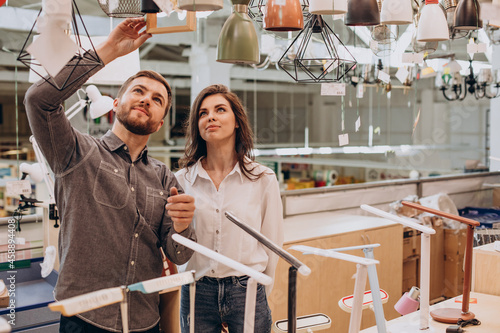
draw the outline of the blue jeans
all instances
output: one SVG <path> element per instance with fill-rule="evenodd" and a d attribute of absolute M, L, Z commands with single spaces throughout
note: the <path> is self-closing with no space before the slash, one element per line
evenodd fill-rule
<path fill-rule="evenodd" d="M 248 276 L 243 276 L 239 277 L 231 276 L 232 277 L 220 278 L 203 277 L 196 282 L 195 311 L 195 333 L 221 333 L 222 323 L 226 323 L 230 333 L 239 333 L 243 332 L 246 294 Z M 257 333 L 270 333 L 272 324 L 271 312 L 267 300 L 264 286 L 258 284 L 257 289 L 254 331 Z M 182 333 L 189 333 L 190 315 L 189 285 L 183 285 L 181 292 L 181 329 Z"/>

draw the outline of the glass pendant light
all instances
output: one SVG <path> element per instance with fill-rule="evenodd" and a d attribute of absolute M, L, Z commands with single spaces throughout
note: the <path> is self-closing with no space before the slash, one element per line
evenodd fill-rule
<path fill-rule="evenodd" d="M 378 5 L 376 0 L 349 0 L 347 12 L 345 18 L 345 25 L 350 26 L 369 26 L 376 25 L 380 24 L 380 14 Z"/>
<path fill-rule="evenodd" d="M 264 18 L 263 29 L 271 31 L 293 31 L 302 30 L 304 27 L 304 21 L 301 4 L 299 0 L 268 0 L 263 12 Z"/>
<path fill-rule="evenodd" d="M 225 22 L 220 33 L 217 48 L 217 62 L 239 64 L 256 64 L 260 62 L 260 56 L 258 39 L 255 27 L 252 20 L 247 13 L 249 0 L 233 0 L 233 12 Z"/>
<path fill-rule="evenodd" d="M 421 12 L 417 32 L 417 42 L 435 42 L 444 41 L 449 39 L 449 32 L 444 9 L 439 5 L 438 0 L 425 0 L 425 4 Z"/>
<path fill-rule="evenodd" d="M 454 28 L 458 30 L 476 30 L 482 27 L 482 22 L 480 18 L 480 3 L 476 0 L 461 0 L 458 4 L 455 12 L 454 21 Z"/>
<path fill-rule="evenodd" d="M 309 11 L 311 14 L 328 15 L 334 15 L 345 14 L 347 11 L 347 0 L 309 0 Z"/>
<path fill-rule="evenodd" d="M 178 5 L 179 9 L 189 11 L 215 11 L 219 10 L 223 8 L 223 0 L 179 0 Z"/>
<path fill-rule="evenodd" d="M 383 0 L 381 8 L 381 16 L 380 18 L 381 24 L 402 25 L 407 24 L 411 24 L 413 21 L 413 11 L 411 3 L 412 0 Z"/>

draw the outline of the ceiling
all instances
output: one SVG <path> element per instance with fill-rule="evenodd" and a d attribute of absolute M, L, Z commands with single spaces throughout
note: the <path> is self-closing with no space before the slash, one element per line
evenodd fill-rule
<path fill-rule="evenodd" d="M 162 63 L 188 63 L 191 45 L 200 43 L 216 49 L 219 31 L 232 10 L 229 0 L 225 0 L 224 8 L 214 13 L 205 19 L 198 19 L 198 30 L 193 33 L 183 33 L 156 35 L 145 44 L 140 51 L 141 60 Z M 9 0 L 0 10 L 0 49 L 4 52 L 0 52 L 0 81 L 8 81 L 13 77 L 16 64 L 14 57 L 21 49 L 41 7 L 42 0 Z M 345 26 L 342 20 L 333 20 L 331 16 L 325 17 L 327 22 L 346 46 L 355 47 L 358 51 L 355 56 L 359 63 L 377 63 L 379 58 L 370 50 L 370 41 L 371 29 L 364 27 L 353 28 Z M 77 0 L 77 5 L 90 36 L 104 35 L 108 34 L 112 25 L 116 25 L 121 19 L 109 19 L 101 8 L 97 0 Z M 407 26 L 399 26 L 398 41 L 391 45 L 397 49 L 392 55 L 380 57 L 386 67 L 393 67 L 391 74 L 401 65 L 401 52 L 413 52 L 412 36 L 415 29 L 413 25 Z M 443 58 L 448 59 L 452 56 L 459 60 L 468 60 L 468 55 L 466 51 L 467 38 L 462 38 L 439 43 L 438 49 L 428 58 Z M 297 33 L 277 33 L 272 35 L 276 37 L 275 42 L 283 51 Z M 475 54 L 474 60 L 478 62 L 490 63 L 486 54 Z M 271 65 L 268 70 L 262 72 L 258 77 L 275 79 L 272 74 L 266 76 L 264 72 L 276 70 Z M 485 34 L 473 34 L 489 43 Z M 271 34 L 260 28 L 259 34 Z M 262 60 L 266 59 L 266 54 L 262 54 Z M 20 72 L 28 69 L 19 67 Z M 160 20 L 173 20 L 165 18 Z"/>

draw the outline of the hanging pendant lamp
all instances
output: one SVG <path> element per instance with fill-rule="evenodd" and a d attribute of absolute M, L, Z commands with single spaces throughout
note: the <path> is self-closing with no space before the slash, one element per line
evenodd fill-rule
<path fill-rule="evenodd" d="M 328 15 L 336 15 L 345 14 L 347 11 L 347 0 L 309 0 L 309 11 L 311 14 Z"/>
<path fill-rule="evenodd" d="M 312 15 L 305 27 L 298 35 L 282 56 L 278 62 L 279 67 L 292 77 L 296 82 L 307 83 L 337 82 L 341 80 L 347 72 L 351 70 L 356 64 L 356 60 L 338 37 L 329 26 L 325 23 L 320 15 Z"/>
<path fill-rule="evenodd" d="M 179 0 L 178 5 L 179 9 L 189 11 L 215 11 L 219 10 L 223 8 L 223 0 Z"/>
<path fill-rule="evenodd" d="M 258 39 L 255 27 L 252 20 L 247 13 L 248 9 L 248 0 L 233 0 L 233 12 L 225 22 L 220 33 L 217 48 L 217 62 L 240 64 L 256 64 L 260 62 L 260 56 Z"/>
<path fill-rule="evenodd" d="M 122 18 L 133 17 L 140 17 L 144 15 L 141 11 L 141 0 L 123 0 L 119 1 L 107 0 L 100 0 L 98 2 L 101 8 L 106 14 L 107 16 L 112 17 Z"/>
<path fill-rule="evenodd" d="M 439 5 L 438 0 L 425 0 L 425 4 L 421 12 L 417 32 L 417 42 L 436 42 L 449 40 L 449 32 L 444 9 Z"/>
<path fill-rule="evenodd" d="M 304 29 L 304 21 L 301 4 L 299 0 L 268 0 L 263 12 L 264 18 L 263 29 L 270 31 L 296 31 Z"/>
<path fill-rule="evenodd" d="M 480 3 L 476 0 L 461 0 L 458 4 L 455 12 L 454 21 L 454 28 L 458 30 L 476 30 L 482 27 L 482 22 L 480 18 Z"/>
<path fill-rule="evenodd" d="M 413 11 L 411 3 L 412 0 L 384 0 L 382 3 L 380 20 L 382 25 L 383 24 L 399 25 L 410 24 L 413 22 Z"/>
<path fill-rule="evenodd" d="M 380 14 L 378 5 L 376 0 L 349 0 L 347 12 L 345 18 L 345 25 L 350 26 L 369 26 L 376 25 L 380 24 Z"/>
<path fill-rule="evenodd" d="M 151 13 L 158 13 L 161 11 L 160 9 L 153 0 L 141 0 L 141 12 L 146 14 Z"/>

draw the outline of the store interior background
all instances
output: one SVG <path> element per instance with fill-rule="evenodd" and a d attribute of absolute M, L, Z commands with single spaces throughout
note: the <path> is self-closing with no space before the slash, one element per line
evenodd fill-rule
<path fill-rule="evenodd" d="M 437 81 L 452 55 L 462 63 L 462 76 L 469 75 L 467 46 L 468 38 L 440 42 L 436 51 L 429 54 L 426 63 L 407 67 L 413 74 L 410 85 L 404 85 L 394 76 L 401 64 L 401 53 L 413 51 L 411 38 L 415 29 L 412 25 L 400 26 L 393 54 L 377 57 L 370 48 L 370 28 L 357 27 L 352 29 L 330 16 L 324 18 L 344 44 L 348 46 L 358 62 L 354 75 L 361 76 L 369 64 L 372 69 L 370 81 L 374 81 L 377 64 L 381 61 L 385 72 L 390 73 L 392 89 L 388 93 L 386 84 L 366 83 L 362 99 L 356 97 L 356 89 L 350 82 L 351 71 L 346 78 L 346 93 L 344 97 L 322 96 L 320 83 L 302 84 L 295 81 L 275 64 L 298 33 L 269 33 L 255 23 L 260 42 L 262 64 L 269 56 L 271 64 L 265 69 L 244 65 L 233 65 L 216 62 L 216 47 L 221 28 L 231 11 L 231 2 L 224 0 L 224 8 L 204 18 L 197 18 L 197 31 L 155 35 L 139 49 L 140 68 L 156 70 L 168 80 L 173 90 L 173 107 L 162 129 L 152 136 L 148 144 L 151 154 L 175 170 L 184 148 L 183 122 L 187 116 L 191 102 L 199 90 L 212 83 L 224 83 L 240 97 L 246 107 L 255 133 L 256 160 L 274 168 L 280 181 L 286 222 L 293 223 L 295 218 L 326 225 L 332 222 L 330 212 L 366 216 L 359 208 L 359 204 L 370 204 L 388 211 L 389 204 L 410 196 L 423 197 L 445 192 L 459 209 L 466 206 L 491 207 L 495 204 L 492 188 L 485 188 L 484 183 L 500 183 L 500 131 L 494 131 L 500 124 L 500 99 L 476 98 L 470 95 L 461 101 L 449 101 L 444 98 Z M 17 179 L 20 162 L 34 162 L 35 157 L 29 138 L 31 134 L 22 102 L 26 91 L 31 84 L 29 69 L 16 60 L 41 7 L 41 0 L 17 0 L 0 7 L 0 178 L 0 194 L 4 190 L 7 179 Z M 417 283 L 416 247 L 407 254 L 398 242 L 403 240 L 402 229 L 392 226 L 383 233 L 373 234 L 370 241 L 383 243 L 377 258 L 382 261 L 380 283 L 392 284 L 396 294 Z M 108 18 L 95 0 L 76 0 L 91 39 L 104 36 L 121 20 Z M 473 62 L 475 75 L 482 68 L 500 69 L 500 35 L 494 31 L 490 34 L 481 29 L 469 36 L 488 45 L 487 52 L 474 54 Z M 112 117 L 105 116 L 96 121 L 87 118 L 84 110 L 72 119 L 74 127 L 99 137 L 112 127 Z M 37 223 L 23 225 L 23 234 L 43 256 L 44 241 L 57 239 L 57 228 L 43 231 Z M 328 297 L 335 302 L 353 288 L 349 279 L 355 267 L 335 266 L 335 271 L 345 271 L 344 277 L 339 277 L 335 294 Z M 0 200 L 2 217 L 10 217 L 17 204 L 16 199 L 3 196 Z M 101 93 L 115 97 L 120 85 L 115 84 L 97 84 Z M 33 185 L 37 199 L 46 199 L 47 192 L 43 183 Z M 441 285 L 433 296 L 459 294 L 460 281 L 445 295 Z M 162 25 L 175 25 L 180 23 L 174 13 L 172 18 L 158 18 Z M 422 67 L 432 66 L 437 76 L 422 78 Z M 349 143 L 343 147 L 339 143 L 339 135 L 348 133 Z M 357 234 L 366 231 L 360 221 L 359 231 L 355 226 L 356 242 L 362 242 Z M 383 242 L 398 233 L 391 246 L 384 247 Z M 313 291 L 299 288 L 299 300 Z M 335 317 L 348 323 L 348 314 L 336 313 Z M 340 237 L 329 246 L 347 246 Z M 66 101 L 67 108 L 79 100 L 76 95 Z M 335 172 L 335 183 L 329 183 L 324 177 Z M 405 262 L 394 272 L 393 260 Z M 372 318 L 363 323 L 363 328 L 374 324 Z M 359 115 L 361 124 L 358 132 L 355 127 Z M 392 306 L 400 295 L 395 295 L 390 301 Z M 397 317 L 391 309 L 387 319 Z M 438 267 L 444 267 L 442 261 L 433 263 Z M 276 312 L 279 318 L 285 313 Z M 7 244 L 2 237 L 0 244 Z"/>

